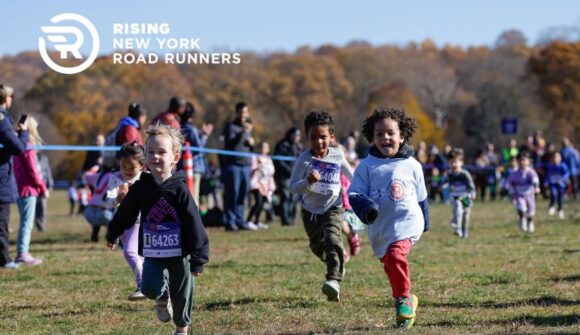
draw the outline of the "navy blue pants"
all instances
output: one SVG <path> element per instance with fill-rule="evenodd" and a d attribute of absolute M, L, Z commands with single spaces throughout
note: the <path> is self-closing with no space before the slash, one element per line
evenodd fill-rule
<path fill-rule="evenodd" d="M 244 219 L 244 207 L 246 196 L 249 190 L 250 182 L 250 175 L 251 169 L 249 166 L 245 166 L 233 164 L 226 166 L 224 173 L 224 224 L 227 229 L 246 229 L 247 225 Z"/>

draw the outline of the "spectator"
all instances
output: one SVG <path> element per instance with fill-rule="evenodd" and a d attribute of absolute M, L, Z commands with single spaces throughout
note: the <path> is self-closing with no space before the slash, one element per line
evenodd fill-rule
<path fill-rule="evenodd" d="M 180 121 L 180 115 L 184 113 L 186 106 L 187 102 L 183 97 L 175 96 L 170 99 L 169 104 L 168 110 L 159 114 L 152 120 L 152 124 L 159 122 L 166 125 L 179 129 L 181 128 Z"/>
<path fill-rule="evenodd" d="M 239 229 L 246 230 L 250 229 L 246 223 L 244 216 L 244 201 L 250 185 L 251 158 L 243 156 L 225 156 L 223 159 L 224 168 L 222 172 L 224 184 L 224 222 L 226 230 L 230 231 Z M 225 149 L 242 153 L 248 153 L 253 151 L 254 140 L 252 136 L 252 130 L 253 126 L 249 117 L 250 113 L 247 104 L 243 102 L 238 102 L 235 107 L 236 118 L 231 122 L 227 123 L 224 129 L 224 139 Z"/>
<path fill-rule="evenodd" d="M 293 165 L 293 161 L 281 160 L 274 160 L 275 172 L 274 178 L 276 185 L 276 192 L 279 198 L 277 212 L 281 219 L 283 226 L 289 226 L 295 224 L 296 208 L 298 197 L 290 191 L 290 179 Z M 292 127 L 286 132 L 285 137 L 276 144 L 274 152 L 275 155 L 296 157 L 302 152 L 303 148 L 300 143 L 301 137 L 301 133 L 298 128 Z"/>
<path fill-rule="evenodd" d="M 21 154 L 25 151 L 28 140 L 28 128 L 26 124 L 18 125 L 16 134 L 13 127 L 13 121 L 8 111 L 12 104 L 14 96 L 14 91 L 12 87 L 0 84 L 0 144 L 4 145 L 0 153 L 0 267 L 7 269 L 14 269 L 18 267 L 19 263 L 14 262 L 9 254 L 9 236 L 10 204 L 16 202 L 17 194 L 17 187 L 14 175 L 12 156 Z"/>
<path fill-rule="evenodd" d="M 99 150 L 92 151 L 88 151 L 84 162 L 82 166 L 82 173 L 89 171 L 95 174 L 103 163 L 102 155 L 103 157 L 103 152 Z M 100 147 L 104 146 L 105 142 L 105 138 L 103 134 L 98 134 L 95 139 L 95 145 Z"/>
<path fill-rule="evenodd" d="M 270 147 L 267 142 L 262 142 L 260 148 L 261 155 L 252 157 L 252 169 L 250 185 L 250 192 L 254 199 L 254 204 L 251 209 L 247 219 L 247 225 L 252 229 L 268 229 L 267 225 L 259 221 L 259 219 L 265 203 L 269 202 L 275 189 L 274 172 L 275 170 L 273 162 L 269 155 Z"/>
<path fill-rule="evenodd" d="M 54 183 L 48 157 L 42 153 L 38 153 L 37 158 L 37 168 L 40 173 L 41 177 L 47 188 L 51 193 Z M 47 197 L 42 194 L 37 199 L 36 207 L 35 212 L 35 224 L 38 231 L 43 232 L 47 229 L 45 225 L 46 221 L 47 207 Z"/>
<path fill-rule="evenodd" d="M 74 181 L 71 181 L 67 194 L 70 206 L 69 216 L 71 216 L 71 217 L 75 215 L 75 206 L 78 201 L 79 203 L 79 197 L 78 195 L 76 186 Z"/>
<path fill-rule="evenodd" d="M 566 164 L 570 174 L 570 186 L 572 195 L 576 200 L 579 187 L 580 179 L 580 154 L 568 138 L 563 138 L 563 147 L 561 151 L 562 160 L 564 164 Z"/>
<path fill-rule="evenodd" d="M 34 258 L 29 251 L 32 230 L 34 224 L 36 204 L 38 196 L 43 195 L 48 199 L 49 193 L 48 189 L 43 181 L 40 172 L 37 167 L 36 149 L 27 149 L 22 153 L 14 157 L 14 171 L 18 189 L 18 197 L 17 202 L 20 218 L 19 229 L 17 243 L 17 253 L 16 262 L 22 263 L 28 265 L 37 265 L 42 263 L 41 259 Z M 28 116 L 25 122 L 29 130 L 29 144 L 35 146 L 40 145 L 42 141 L 38 132 L 38 122 L 33 116 Z"/>
<path fill-rule="evenodd" d="M 206 145 L 209 136 L 213 130 L 213 124 L 203 124 L 201 131 L 189 121 L 196 116 L 196 112 L 192 103 L 188 102 L 187 101 L 185 111 L 180 116 L 182 133 L 184 137 L 185 142 L 189 142 L 192 148 L 199 148 L 203 149 Z M 193 197 L 196 204 L 200 206 L 199 200 L 201 177 L 208 173 L 208 165 L 204 153 L 192 149 L 193 153 L 193 162 L 194 184 Z M 183 161 L 181 158 L 176 169 L 182 169 L 183 165 Z"/>
<path fill-rule="evenodd" d="M 427 146 L 425 142 L 424 141 L 420 141 L 417 147 L 416 153 L 415 155 L 417 160 L 423 165 L 427 164 L 428 158 L 427 150 Z"/>
<path fill-rule="evenodd" d="M 497 184 L 500 177 L 499 168 L 499 158 L 495 150 L 495 146 L 491 143 L 486 143 L 485 155 L 488 162 L 488 183 L 490 190 L 490 199 L 495 200 L 497 193 Z"/>
<path fill-rule="evenodd" d="M 147 114 L 146 110 L 137 103 L 131 103 L 128 108 L 128 116 L 123 117 L 119 122 L 118 126 L 119 130 L 116 136 L 116 145 L 121 146 L 126 143 L 131 143 L 135 141 L 138 145 L 143 145 L 142 137 L 140 131 L 141 127 L 145 124 L 147 118 Z"/>
<path fill-rule="evenodd" d="M 484 202 L 487 191 L 488 182 L 489 182 L 488 178 L 488 174 L 489 162 L 486 155 L 484 150 L 479 149 L 476 154 L 475 161 L 474 160 L 475 165 L 475 169 L 474 173 L 475 177 L 475 185 L 480 195 L 481 202 Z"/>
<path fill-rule="evenodd" d="M 513 138 L 511 139 L 510 139 L 508 147 L 502 149 L 502 161 L 505 168 L 507 168 L 511 159 L 513 158 L 517 158 L 519 153 L 519 150 L 517 146 L 517 140 Z"/>

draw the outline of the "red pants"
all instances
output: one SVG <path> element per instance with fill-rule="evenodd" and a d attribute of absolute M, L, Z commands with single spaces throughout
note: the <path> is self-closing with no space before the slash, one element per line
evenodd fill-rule
<path fill-rule="evenodd" d="M 396 298 L 402 297 L 411 298 L 410 290 L 411 286 L 411 282 L 409 266 L 407 259 L 407 257 L 412 247 L 412 243 L 410 239 L 402 240 L 392 243 L 388 248 L 385 254 L 380 260 L 384 265 L 384 269 L 391 284 L 393 297 Z"/>

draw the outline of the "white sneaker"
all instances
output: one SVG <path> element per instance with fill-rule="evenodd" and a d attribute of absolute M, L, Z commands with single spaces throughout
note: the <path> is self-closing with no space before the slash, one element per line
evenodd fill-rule
<path fill-rule="evenodd" d="M 548 213 L 551 217 L 552 216 L 554 215 L 556 211 L 555 207 L 549 207 Z"/>
<path fill-rule="evenodd" d="M 167 322 L 171 321 L 172 317 L 172 310 L 171 301 L 168 295 L 166 298 L 158 299 L 155 300 L 155 305 L 154 307 L 158 317 L 159 321 L 163 322 Z"/>
<path fill-rule="evenodd" d="M 253 230 L 254 231 L 259 229 L 259 227 L 254 223 L 250 221 L 247 222 L 247 228 L 248 226 L 249 230 Z"/>
<path fill-rule="evenodd" d="M 558 213 L 558 217 L 559 219 L 563 219 L 565 218 L 564 213 L 563 209 L 562 211 L 561 209 Z"/>
<path fill-rule="evenodd" d="M 128 300 L 132 301 L 141 300 L 145 299 L 146 298 L 142 292 L 141 291 L 140 287 L 137 287 L 135 291 L 128 296 Z"/>
<path fill-rule="evenodd" d="M 339 301 L 340 299 L 340 287 L 339 283 L 335 280 L 327 280 L 329 281 L 325 281 L 322 287 L 322 291 L 327 297 L 328 301 Z"/>
<path fill-rule="evenodd" d="M 257 227 L 260 229 L 268 229 L 269 227 L 268 225 L 261 222 L 258 222 Z"/>
<path fill-rule="evenodd" d="M 528 224 L 528 230 L 526 230 L 530 233 L 534 233 L 535 232 L 535 228 L 533 220 L 532 222 L 531 220 Z"/>
<path fill-rule="evenodd" d="M 523 218 L 521 218 L 519 223 L 519 227 L 521 231 L 526 232 L 527 230 L 527 220 L 524 216 Z"/>

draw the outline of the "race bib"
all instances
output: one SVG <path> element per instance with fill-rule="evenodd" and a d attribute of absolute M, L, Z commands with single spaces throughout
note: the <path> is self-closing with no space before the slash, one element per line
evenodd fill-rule
<path fill-rule="evenodd" d="M 144 224 L 143 233 L 143 257 L 160 258 L 165 258 L 182 256 L 180 222 L 168 222 L 152 223 L 148 222 Z"/>
<path fill-rule="evenodd" d="M 317 182 L 311 185 L 311 191 L 317 193 L 325 195 L 338 195 L 341 189 L 340 180 L 340 174 L 341 170 L 339 164 L 313 159 L 312 164 L 313 170 L 320 172 L 321 179 Z"/>

